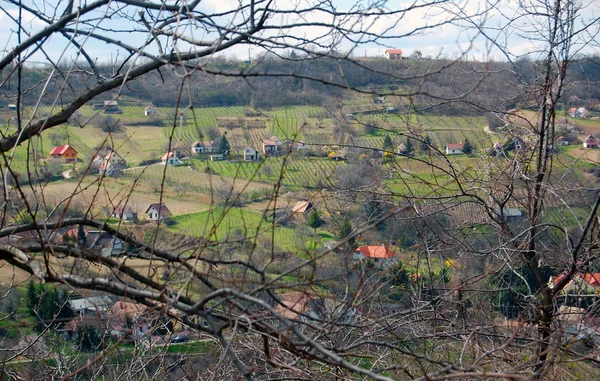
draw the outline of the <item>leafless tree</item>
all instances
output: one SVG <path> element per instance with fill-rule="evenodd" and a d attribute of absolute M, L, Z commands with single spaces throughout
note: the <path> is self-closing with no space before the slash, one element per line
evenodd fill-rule
<path fill-rule="evenodd" d="M 462 1 L 425 0 L 403 5 L 380 1 L 342 5 L 317 1 L 300 2 L 244 1 L 229 6 L 177 1 L 98 0 L 84 3 L 5 0 L 0 11 L 13 30 L 0 59 L 2 95 L 13 104 L 16 124 L 3 127 L 0 144 L 3 191 L 0 261 L 10 271 L 1 294 L 6 320 L 16 313 L 14 303 L 21 291 L 17 274 L 76 293 L 93 292 L 137 303 L 144 312 L 119 323 L 126 328 L 117 340 L 95 334 L 94 328 L 79 328 L 79 346 L 93 352 L 88 357 L 76 348 L 63 355 L 55 335 L 60 309 L 73 305 L 63 300 L 51 304 L 58 314 L 44 319 L 36 286 L 28 300 L 39 299 L 30 312 L 38 334 L 11 348 L 2 347 L 1 365 L 12 378 L 132 378 L 357 379 L 570 379 L 571 362 L 580 377 L 596 375 L 598 343 L 591 343 L 592 351 L 569 343 L 574 325 L 594 342 L 600 334 L 589 326 L 570 324 L 560 310 L 565 288 L 592 271 L 598 260 L 600 194 L 596 181 L 582 176 L 581 163 L 557 152 L 556 118 L 571 81 L 573 61 L 597 48 L 598 19 L 586 13 L 593 5 L 561 0 L 486 2 L 479 8 Z M 211 173 L 190 173 L 189 180 L 201 174 L 207 191 L 203 219 L 193 222 L 203 238 L 194 238 L 167 222 L 167 200 L 178 201 L 179 214 L 190 213 L 189 192 L 171 197 L 168 174 L 189 169 L 168 165 L 143 168 L 119 179 L 117 190 L 103 177 L 77 179 L 70 191 L 52 191 L 39 160 L 46 138 L 56 143 L 61 137 L 51 132 L 70 121 L 85 129 L 102 108 L 86 118 L 79 110 L 101 100 L 103 107 L 144 85 L 147 92 L 176 94 L 166 132 L 167 152 L 176 151 L 184 141 L 181 114 L 197 125 L 196 81 L 208 79 L 238 80 L 263 95 L 268 88 L 279 102 L 295 94 L 284 87 L 316 86 L 303 94 L 309 102 L 326 90 L 357 97 L 388 96 L 404 107 L 386 132 L 388 113 L 356 109 L 382 118 L 376 129 L 432 147 L 426 153 L 385 162 L 378 158 L 353 158 L 333 172 L 318 167 L 329 180 L 311 194 L 330 227 L 353 219 L 346 236 L 334 243 L 310 250 L 297 239 L 317 240 L 318 234 L 297 234 L 293 245 L 302 249 L 290 254 L 278 227 L 291 216 L 280 198 L 288 185 L 301 186 L 292 176 L 291 148 L 276 160 L 279 165 L 239 166 L 230 185 Z M 523 142 L 507 155 L 457 159 L 427 139 L 448 115 L 466 113 L 501 115 L 506 124 L 483 141 Z M 364 45 L 384 47 L 428 31 L 438 32 L 446 28 L 466 33 L 469 47 L 450 59 L 416 59 L 406 65 L 354 57 Z M 158 212 L 144 224 L 128 226 L 123 215 L 116 225 L 100 218 L 99 208 L 127 206 L 137 194 L 158 194 L 149 208 Z M 261 173 L 278 178 L 264 187 L 270 194 L 255 225 L 236 205 Z M 356 241 L 403 246 L 401 262 L 414 262 L 414 273 L 408 274 L 402 263 L 358 260 L 363 253 L 352 250 Z M 189 357 L 171 355 L 163 344 L 143 339 L 164 328 L 171 343 L 191 337 L 202 350 Z M 353 122 L 348 119 L 343 135 L 313 144 L 337 144 L 349 152 L 381 149 L 351 133 Z M 502 63 L 468 61 L 470 49 L 488 43 L 487 53 L 502 54 Z M 260 49 L 253 62 L 229 61 L 221 56 L 241 49 Z M 517 42 L 530 44 L 531 68 L 510 47 Z M 109 65 L 94 56 L 99 45 L 114 52 Z M 596 318 L 598 300 L 593 301 L 578 324 Z M 177 338 L 166 327 L 171 320 L 187 330 Z M 31 367 L 14 367 L 23 356 L 34 357 Z M 97 229 L 99 238 L 89 243 L 79 236 Z M 234 214 L 240 227 L 229 229 L 226 214 Z M 383 180 L 378 172 L 384 164 L 394 178 Z M 78 203 L 86 203 L 83 213 L 72 213 Z M 149 193 L 139 184 L 149 177 Z M 514 308 L 514 313 L 501 315 L 504 307 Z M 111 238 L 101 248 L 103 232 Z M 426 126 L 423 116 L 437 119 Z M 133 341 L 135 353 L 123 343 Z M 43 68 L 32 66 L 43 59 Z"/>

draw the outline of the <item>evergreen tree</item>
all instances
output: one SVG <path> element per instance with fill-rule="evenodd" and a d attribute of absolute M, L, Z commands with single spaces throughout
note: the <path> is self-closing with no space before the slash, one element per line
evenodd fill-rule
<path fill-rule="evenodd" d="M 465 139 L 465 141 L 463 147 L 463 153 L 467 154 L 471 154 L 473 152 L 473 148 L 471 144 L 468 140 L 469 139 Z"/>
<path fill-rule="evenodd" d="M 421 143 L 420 150 L 421 153 L 425 154 L 429 152 L 431 145 L 431 140 L 428 134 L 426 136 Z"/>
<path fill-rule="evenodd" d="M 224 158 L 227 159 L 230 153 L 230 144 L 226 136 L 226 132 L 225 132 L 220 140 L 219 149 Z"/>
<path fill-rule="evenodd" d="M 353 231 L 353 227 L 351 221 L 349 217 L 345 217 L 338 229 L 337 235 L 337 239 L 340 240 L 346 239 Z M 350 246 L 354 246 L 355 242 L 355 238 L 353 238 L 349 240 L 349 242 Z"/>
<path fill-rule="evenodd" d="M 405 151 L 406 155 L 410 156 L 414 151 L 414 147 L 410 138 L 407 137 L 405 145 Z"/>
<path fill-rule="evenodd" d="M 39 301 L 39 297 L 37 292 L 35 283 L 33 281 L 29 281 L 27 285 L 27 304 L 29 312 L 32 316 L 36 316 L 36 311 L 38 307 Z"/>
<path fill-rule="evenodd" d="M 392 149 L 393 145 L 392 139 L 391 139 L 389 135 L 386 135 L 383 142 L 383 149 L 387 151 Z"/>
<path fill-rule="evenodd" d="M 316 208 L 313 207 L 307 218 L 307 222 L 310 227 L 316 230 L 319 226 L 321 226 L 322 222 L 321 218 Z"/>

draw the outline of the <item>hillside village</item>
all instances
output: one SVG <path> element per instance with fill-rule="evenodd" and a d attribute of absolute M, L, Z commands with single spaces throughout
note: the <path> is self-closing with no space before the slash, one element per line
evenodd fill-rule
<path fill-rule="evenodd" d="M 60 247 L 80 249 L 88 255 L 138 267 L 148 258 L 138 242 L 152 242 L 157 252 L 191 246 L 207 257 L 226 253 L 227 260 L 238 261 L 250 255 L 269 277 L 285 276 L 288 283 L 303 282 L 312 276 L 304 270 L 286 271 L 301 262 L 330 252 L 336 255 L 317 264 L 323 281 L 307 293 L 288 288 L 279 301 L 265 295 L 264 303 L 285 318 L 305 322 L 337 316 L 343 324 L 363 323 L 398 314 L 414 303 L 433 301 L 446 290 L 492 265 L 493 257 L 461 258 L 462 248 L 439 237 L 446 231 L 463 235 L 463 240 L 474 247 L 497 237 L 492 230 L 500 220 L 511 231 L 528 230 L 526 179 L 500 179 L 482 201 L 496 201 L 506 187 L 512 193 L 500 207 L 490 208 L 452 196 L 458 191 L 457 179 L 467 177 L 477 184 L 490 175 L 484 164 L 507 163 L 532 155 L 538 148 L 536 138 L 527 128 L 538 124 L 539 115 L 531 108 L 510 109 L 503 116 L 469 112 L 444 115 L 418 110 L 405 112 L 405 103 L 394 97 L 345 93 L 334 106 L 297 105 L 265 108 L 248 106 L 194 107 L 193 111 L 151 104 L 141 95 L 94 101 L 80 108 L 76 119 L 31 139 L 38 148 L 34 153 L 21 146 L 14 153 L 12 184 L 19 183 L 38 219 L 56 226 L 42 233 L 44 240 Z M 109 339 L 146 346 L 183 345 L 193 353 L 211 355 L 215 340 L 160 313 L 152 306 L 98 292 L 68 297 L 59 290 L 53 305 L 65 303 L 64 318 L 49 328 L 57 335 L 94 353 Z M 544 223 L 578 230 L 592 205 L 599 176 L 600 105 L 589 109 L 579 105 L 557 111 L 560 116 L 555 137 L 546 147 L 555 161 L 559 179 L 578 186 L 558 188 L 545 202 Z M 560 308 L 570 311 L 561 324 L 568 328 L 580 321 L 590 332 L 592 352 L 599 348 L 597 297 L 600 287 L 600 267 L 577 274 L 563 293 Z M 30 326 L 5 325 L 5 336 L 14 342 L 10 353 L 23 356 L 19 351 L 27 346 L 29 358 L 45 358 L 51 344 L 41 340 L 34 347 L 27 342 L 36 331 L 34 313 L 21 303 L 14 312 Z M 509 328 L 525 310 L 515 295 L 504 292 L 495 301 L 482 298 Z M 364 279 L 381 283 L 374 294 L 377 298 L 356 306 L 345 306 L 346 288 L 356 289 Z M 25 285 L 15 291 L 14 300 L 49 298 L 49 291 L 20 273 L 15 276 Z M 167 282 L 185 282 L 183 270 L 158 264 L 152 278 Z M 39 238 L 34 230 L 24 230 L 2 238 L 6 243 L 35 244 Z M 51 106 L 24 107 L 23 115 L 34 120 L 52 112 Z M 75 227 L 61 227 L 64 218 L 97 219 L 103 223 L 91 227 L 82 222 Z M 548 284 L 555 284 L 564 274 L 550 271 L 563 259 L 548 264 Z M 0 110 L 0 117 L 10 125 L 16 113 L 12 104 Z M 57 267 L 80 269 L 80 261 L 58 257 Z M 18 210 L 24 203 L 9 209 L 10 224 L 25 222 Z M 547 230 L 542 237 L 550 243 L 560 239 L 560 231 Z M 347 282 L 330 278 L 341 268 L 347 269 Z M 403 60 L 402 51 L 388 50 L 385 58 Z M 416 290 L 423 300 L 411 301 L 408 290 Z M 188 292 L 201 294 L 201 286 L 192 283 Z M 577 301 L 567 295 L 571 292 L 584 293 Z M 424 262 L 423 245 L 432 245 Z M 207 328 L 211 322 L 200 320 L 194 323 Z M 36 174 L 24 180 L 24 173 Z"/>

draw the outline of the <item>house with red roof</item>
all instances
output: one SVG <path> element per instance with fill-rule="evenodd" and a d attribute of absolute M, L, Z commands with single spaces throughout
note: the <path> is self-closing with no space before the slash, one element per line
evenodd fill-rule
<path fill-rule="evenodd" d="M 392 265 L 396 263 L 398 259 L 398 254 L 384 245 L 375 245 L 373 246 L 361 246 L 356 249 L 353 257 L 355 261 L 359 261 L 372 260 L 378 263 L 382 267 L 387 267 Z"/>
<path fill-rule="evenodd" d="M 397 60 L 402 59 L 402 55 L 403 53 L 401 49 L 387 49 L 384 54 L 385 58 L 391 60 Z"/>
<path fill-rule="evenodd" d="M 600 273 L 577 273 L 564 288 L 563 291 L 567 292 L 570 291 L 576 291 L 580 293 L 600 293 Z M 556 287 L 563 278 L 567 276 L 566 272 L 557 276 L 551 277 L 548 286 L 552 288 Z"/>
<path fill-rule="evenodd" d="M 78 152 L 70 145 L 62 145 L 56 147 L 49 153 L 52 158 L 64 159 L 66 163 L 67 162 L 73 162 L 77 160 L 77 156 Z"/>
<path fill-rule="evenodd" d="M 305 215 L 312 210 L 313 206 L 311 202 L 309 201 L 298 201 L 294 207 L 293 206 L 292 212 L 296 215 Z"/>
<path fill-rule="evenodd" d="M 591 135 L 589 135 L 584 139 L 583 143 L 583 147 L 586 148 L 598 148 L 598 143 L 596 139 Z"/>
<path fill-rule="evenodd" d="M 461 154 L 463 153 L 464 145 L 461 141 L 461 143 L 448 143 L 445 150 L 447 155 L 456 154 Z"/>
<path fill-rule="evenodd" d="M 165 165 L 178 165 L 182 164 L 178 155 L 177 152 L 169 151 L 161 158 L 161 162 Z"/>

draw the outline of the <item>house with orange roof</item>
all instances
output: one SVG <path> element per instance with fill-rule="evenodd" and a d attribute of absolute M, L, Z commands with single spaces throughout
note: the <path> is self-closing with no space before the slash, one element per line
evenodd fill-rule
<path fill-rule="evenodd" d="M 398 259 L 398 254 L 384 245 L 376 245 L 372 246 L 361 246 L 356 249 L 353 257 L 355 261 L 361 262 L 367 260 L 372 260 L 378 263 L 380 267 L 387 267 L 392 265 L 396 263 Z"/>
<path fill-rule="evenodd" d="M 460 143 L 450 143 L 446 145 L 446 149 L 445 150 L 447 155 L 456 154 L 461 154 L 463 153 L 464 145 L 462 142 Z"/>
<path fill-rule="evenodd" d="M 161 162 L 165 165 L 178 165 L 182 164 L 178 154 L 176 153 L 178 152 L 169 151 L 161 158 Z"/>
<path fill-rule="evenodd" d="M 74 162 L 77 160 L 77 156 L 78 152 L 71 146 L 67 144 L 68 145 L 63 145 L 55 147 L 50 153 L 50 156 L 53 158 L 63 159 L 67 162 Z"/>
<path fill-rule="evenodd" d="M 567 284 L 562 291 L 566 292 L 575 291 L 579 293 L 600 293 L 600 273 L 577 273 Z M 566 272 L 556 276 L 551 277 L 547 287 L 552 288 L 557 286 L 562 279 L 567 276 Z"/>
<path fill-rule="evenodd" d="M 401 49 L 387 49 L 384 54 L 385 58 L 389 60 L 397 60 L 402 59 L 402 55 L 403 53 Z"/>

